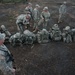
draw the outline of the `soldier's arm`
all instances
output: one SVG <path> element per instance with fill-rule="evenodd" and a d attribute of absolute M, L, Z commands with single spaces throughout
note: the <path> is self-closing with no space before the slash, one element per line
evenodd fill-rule
<path fill-rule="evenodd" d="M 7 71 L 15 72 L 15 69 L 12 68 L 7 65 L 5 58 L 5 56 L 0 55 L 0 60 L 2 61 L 2 65 L 3 69 L 5 69 Z"/>
<path fill-rule="evenodd" d="M 44 16 L 42 12 L 41 14 L 41 18 L 44 19 Z"/>

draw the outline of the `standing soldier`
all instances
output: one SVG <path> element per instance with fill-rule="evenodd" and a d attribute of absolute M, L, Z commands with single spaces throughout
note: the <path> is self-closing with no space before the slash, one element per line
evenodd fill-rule
<path fill-rule="evenodd" d="M 34 28 L 34 32 L 37 31 L 38 27 L 38 22 L 40 18 L 39 7 L 40 9 L 40 7 L 37 3 L 36 6 L 33 11 L 33 13 L 34 25 L 33 30 Z"/>
<path fill-rule="evenodd" d="M 25 14 L 26 15 L 23 20 L 23 25 L 24 23 L 26 29 L 27 28 L 30 26 L 31 16 L 29 11 L 26 11 Z"/>
<path fill-rule="evenodd" d="M 68 3 L 64 1 L 62 5 L 60 6 L 59 11 L 59 16 L 58 23 L 62 22 L 66 16 L 67 12 L 67 8 L 66 3 Z"/>
<path fill-rule="evenodd" d="M 26 6 L 25 10 L 28 9 L 29 13 L 30 11 L 31 18 L 33 18 L 32 11 L 33 13 L 32 3 L 28 3 L 27 7 Z"/>
<path fill-rule="evenodd" d="M 13 68 L 12 61 L 13 60 L 10 52 L 4 44 L 3 44 L 5 39 L 5 35 L 0 33 L 0 69 L 4 75 L 15 75 L 15 69 Z"/>
<path fill-rule="evenodd" d="M 41 19 L 39 23 L 39 25 L 43 23 L 43 28 L 47 28 L 47 26 L 50 20 L 50 12 L 48 11 L 48 7 L 44 7 L 43 12 L 41 14 Z"/>

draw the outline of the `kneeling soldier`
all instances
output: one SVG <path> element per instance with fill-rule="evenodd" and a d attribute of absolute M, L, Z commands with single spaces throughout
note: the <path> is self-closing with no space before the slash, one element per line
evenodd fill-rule
<path fill-rule="evenodd" d="M 61 40 L 61 32 L 59 26 L 58 28 L 58 24 L 54 24 L 54 25 L 51 30 L 50 33 L 51 39 L 55 40 L 56 41 Z"/>
<path fill-rule="evenodd" d="M 63 41 L 67 43 L 73 42 L 72 41 L 72 36 L 70 35 L 72 35 L 71 31 L 70 26 L 66 26 L 63 30 L 62 37 L 63 35 Z"/>
<path fill-rule="evenodd" d="M 45 29 L 40 30 L 42 31 L 38 31 L 37 35 L 37 39 L 38 43 L 45 43 L 49 42 L 49 32 Z"/>

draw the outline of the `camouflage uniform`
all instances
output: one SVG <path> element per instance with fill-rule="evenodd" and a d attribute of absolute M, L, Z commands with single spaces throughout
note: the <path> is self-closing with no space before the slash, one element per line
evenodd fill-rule
<path fill-rule="evenodd" d="M 65 2 L 60 6 L 59 11 L 59 18 L 58 23 L 63 21 L 65 19 L 67 12 L 66 2 Z"/>
<path fill-rule="evenodd" d="M 67 43 L 73 42 L 72 41 L 72 35 L 71 37 L 72 33 L 71 30 L 69 26 L 66 26 L 63 30 L 62 37 L 63 35 L 63 41 Z"/>
<path fill-rule="evenodd" d="M 27 14 L 28 12 L 26 14 L 22 14 L 18 16 L 16 21 L 17 27 L 21 34 L 22 32 L 23 34 L 24 29 L 25 31 L 25 26 L 29 25 L 29 21 L 31 17 L 30 14 Z"/>
<path fill-rule="evenodd" d="M 11 46 L 21 45 L 21 34 L 19 33 L 15 33 L 17 34 L 12 35 L 9 40 L 9 42 L 13 45 Z"/>
<path fill-rule="evenodd" d="M 16 74 L 12 72 L 13 67 L 12 62 L 12 61 L 9 56 L 10 55 L 12 54 L 10 52 L 4 44 L 3 44 L 1 45 L 0 46 L 0 69 L 3 73 L 5 75 L 14 75 Z M 4 40 L 4 37 L 1 35 L 1 32 L 0 35 L 0 40 Z M 2 39 L 1 37 L 2 36 Z"/>
<path fill-rule="evenodd" d="M 58 24 L 54 24 L 54 26 L 53 26 L 51 31 L 50 34 L 51 38 L 56 41 L 61 40 L 61 32 L 58 26 Z"/>
<path fill-rule="evenodd" d="M 23 33 L 25 27 L 24 26 L 23 21 L 26 15 L 22 14 L 18 16 L 16 21 L 17 27 L 20 33 Z"/>
<path fill-rule="evenodd" d="M 5 39 L 5 43 L 9 43 L 9 41 L 8 41 L 11 35 L 11 34 L 5 26 L 6 25 L 1 25 L 1 33 L 4 33 L 6 35 Z"/>
<path fill-rule="evenodd" d="M 7 34 L 5 35 L 9 37 L 11 36 L 11 34 L 7 29 L 5 26 L 6 25 L 1 25 L 2 34 L 3 33 Z"/>
<path fill-rule="evenodd" d="M 34 27 L 32 28 L 37 29 L 38 27 L 38 22 L 40 18 L 40 14 L 39 9 L 40 7 L 37 3 L 36 6 L 33 11 L 33 15 L 34 23 Z"/>
<path fill-rule="evenodd" d="M 22 36 L 22 43 L 25 44 L 33 44 L 33 43 L 36 39 L 35 33 L 34 35 L 31 31 L 27 30 L 25 30 Z"/>
<path fill-rule="evenodd" d="M 47 28 L 48 24 L 50 20 L 50 12 L 48 11 L 48 7 L 44 7 L 43 12 L 41 14 L 41 20 L 39 21 L 39 25 L 43 23 L 43 28 Z"/>
<path fill-rule="evenodd" d="M 27 13 L 28 14 L 24 14 L 26 15 L 23 20 L 23 23 L 27 29 L 30 25 L 31 15 Z"/>
<path fill-rule="evenodd" d="M 38 31 L 37 35 L 37 39 L 38 43 L 45 43 L 49 42 L 49 32 L 45 29 L 40 30 L 42 31 Z"/>
<path fill-rule="evenodd" d="M 33 13 L 32 3 L 28 3 L 28 5 L 25 9 L 26 11 L 27 9 L 30 13 L 32 20 L 33 18 L 32 11 Z"/>

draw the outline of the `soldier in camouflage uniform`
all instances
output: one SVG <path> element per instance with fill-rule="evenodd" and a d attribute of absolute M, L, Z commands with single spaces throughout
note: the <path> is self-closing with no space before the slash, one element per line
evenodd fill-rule
<path fill-rule="evenodd" d="M 72 35 L 71 37 L 72 33 L 70 27 L 71 26 L 66 26 L 63 30 L 62 37 L 63 35 L 63 41 L 67 43 L 73 42 L 72 41 Z"/>
<path fill-rule="evenodd" d="M 18 16 L 16 22 L 18 30 L 20 33 L 23 33 L 25 27 L 23 23 L 24 17 L 27 15 L 24 14 L 22 14 Z"/>
<path fill-rule="evenodd" d="M 34 32 L 38 30 L 38 22 L 40 18 L 40 14 L 39 9 L 40 7 L 37 3 L 33 11 L 33 15 L 34 23 L 34 27 L 33 25 Z"/>
<path fill-rule="evenodd" d="M 11 34 L 5 26 L 6 25 L 1 25 L 1 29 L 2 33 L 3 33 L 7 34 L 5 35 L 9 37 L 11 36 Z"/>
<path fill-rule="evenodd" d="M 25 30 L 25 26 L 27 29 L 27 25 L 28 26 L 30 22 L 29 21 L 31 17 L 29 13 L 30 12 L 26 12 L 26 14 L 22 14 L 18 16 L 16 22 L 18 30 L 20 33 L 24 33 L 22 32 Z"/>
<path fill-rule="evenodd" d="M 28 3 L 28 4 L 25 9 L 26 10 L 27 9 L 30 13 L 32 20 L 33 18 L 32 11 L 33 13 L 32 3 Z"/>
<path fill-rule="evenodd" d="M 23 24 L 25 25 L 25 28 L 29 28 L 30 26 L 31 16 L 29 11 L 27 10 L 26 9 L 25 15 L 26 15 L 23 20 Z"/>
<path fill-rule="evenodd" d="M 1 33 L 5 33 L 6 35 L 5 39 L 5 43 L 6 43 L 10 42 L 8 41 L 11 35 L 11 34 L 5 26 L 6 25 L 1 25 Z"/>
<path fill-rule="evenodd" d="M 50 33 L 51 38 L 56 41 L 61 40 L 61 32 L 59 26 L 58 28 L 58 24 L 54 24 L 54 25 L 51 30 Z"/>
<path fill-rule="evenodd" d="M 65 18 L 67 14 L 67 8 L 65 0 L 64 3 L 60 6 L 59 11 L 59 16 L 58 23 L 62 22 Z"/>
<path fill-rule="evenodd" d="M 9 41 L 13 47 L 14 46 L 21 45 L 22 41 L 21 43 L 21 35 L 18 31 L 16 34 L 12 35 L 9 39 Z"/>
<path fill-rule="evenodd" d="M 48 11 L 48 7 L 44 7 L 44 8 L 41 14 L 41 19 L 38 24 L 41 25 L 43 22 L 43 28 L 47 28 L 48 26 L 48 24 L 50 20 L 50 12 Z"/>
<path fill-rule="evenodd" d="M 33 44 L 36 40 L 36 35 L 31 32 L 32 31 L 26 30 L 25 30 L 22 35 L 21 40 L 22 38 L 22 43 L 25 44 Z"/>
<path fill-rule="evenodd" d="M 49 32 L 45 29 L 40 30 L 42 31 L 38 31 L 37 35 L 37 39 L 38 43 L 45 43 L 49 42 Z"/>
<path fill-rule="evenodd" d="M 5 35 L 0 33 L 0 69 L 4 75 L 15 75 L 15 69 L 14 69 L 12 64 L 11 53 L 10 52 L 4 44 L 3 44 L 5 39 Z"/>

